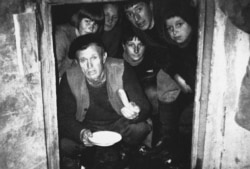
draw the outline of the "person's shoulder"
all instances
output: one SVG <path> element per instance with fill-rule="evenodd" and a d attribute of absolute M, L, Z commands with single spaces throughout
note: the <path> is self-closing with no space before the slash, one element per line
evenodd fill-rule
<path fill-rule="evenodd" d="M 75 28 L 71 25 L 68 23 L 64 24 L 58 25 L 56 27 L 56 31 L 59 32 L 63 32 L 70 33 L 75 32 Z"/>
<path fill-rule="evenodd" d="M 124 63 L 124 60 L 120 58 L 107 57 L 106 62 L 105 63 L 109 65 L 119 65 Z"/>
<path fill-rule="evenodd" d="M 77 72 L 81 72 L 81 69 L 79 65 L 77 64 L 72 64 L 71 67 L 66 70 L 66 71 L 68 75 L 72 74 L 76 74 Z"/>

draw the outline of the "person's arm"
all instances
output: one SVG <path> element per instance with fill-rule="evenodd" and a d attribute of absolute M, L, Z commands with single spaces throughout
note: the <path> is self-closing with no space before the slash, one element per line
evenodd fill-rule
<path fill-rule="evenodd" d="M 67 32 L 63 27 L 64 26 L 59 26 L 56 28 L 55 35 L 55 49 L 57 62 L 57 66 L 59 74 L 59 77 L 62 77 L 63 73 L 68 69 L 71 64 L 72 61 L 68 58 L 68 51 L 70 43 L 70 40 L 66 33 L 70 33 L 71 32 Z"/>
<path fill-rule="evenodd" d="M 66 137 L 74 140 L 78 142 L 80 142 L 80 134 L 82 130 L 84 128 L 81 123 L 76 120 L 76 101 L 74 96 L 72 93 L 67 80 L 67 77 L 66 72 L 63 76 L 58 89 L 58 116 L 59 132 L 62 137 Z"/>
<path fill-rule="evenodd" d="M 165 73 L 169 74 L 174 80 L 174 76 L 178 73 L 175 61 L 173 52 L 172 51 L 171 53 L 169 48 L 153 47 L 148 47 L 149 56 L 152 57 L 153 62 L 154 64 L 154 68 L 159 71 L 161 68 Z"/>
<path fill-rule="evenodd" d="M 127 95 L 130 102 L 134 102 L 139 108 L 140 110 L 139 114 L 137 118 L 132 120 L 136 122 L 146 120 L 149 116 L 149 115 L 151 108 L 150 104 L 145 94 L 140 85 L 135 73 L 132 68 L 128 63 L 124 62 L 124 68 L 123 81 L 124 89 Z"/>
<path fill-rule="evenodd" d="M 183 77 L 178 74 L 176 74 L 174 78 L 177 83 L 181 89 L 184 93 L 191 93 L 192 91 L 191 87 L 189 86 L 183 78 Z"/>

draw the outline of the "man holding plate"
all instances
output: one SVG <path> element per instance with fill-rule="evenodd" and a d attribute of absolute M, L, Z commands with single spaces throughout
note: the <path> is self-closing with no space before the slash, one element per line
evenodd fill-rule
<path fill-rule="evenodd" d="M 119 139 L 115 141 L 109 145 L 105 136 L 97 142 L 93 142 L 95 132 L 100 131 L 112 131 L 121 135 L 123 142 L 132 147 L 139 146 L 151 130 L 151 125 L 146 122 L 150 111 L 149 103 L 142 89 L 141 88 L 133 70 L 128 64 L 121 59 L 117 59 L 108 57 L 104 47 L 103 43 L 97 35 L 91 34 L 77 37 L 71 44 L 69 52 L 69 58 L 77 60 L 78 64 L 70 69 L 63 75 L 58 91 L 58 116 L 60 143 L 60 149 L 61 155 L 72 158 L 88 149 L 91 149 L 93 145 L 102 146 L 109 146 L 101 148 L 107 150 Z"/>

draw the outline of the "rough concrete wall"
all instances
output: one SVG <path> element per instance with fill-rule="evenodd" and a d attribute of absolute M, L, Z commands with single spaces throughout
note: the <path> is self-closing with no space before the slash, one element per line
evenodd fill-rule
<path fill-rule="evenodd" d="M 18 57 L 16 45 L 16 32 L 13 21 L 13 14 L 22 13 L 24 8 L 24 1 L 14 0 L 10 0 L 6 1 L 0 1 L 0 23 L 1 21 L 0 33 L 0 111 L 0 169 L 14 169 L 18 168 L 23 169 L 43 169 L 47 168 L 45 143 L 44 126 L 42 102 L 40 68 L 34 69 L 32 70 L 38 70 L 24 74 L 22 70 L 23 66 Z"/>
<path fill-rule="evenodd" d="M 250 147 L 250 132 L 238 126 L 234 119 L 237 108 L 240 87 L 243 76 L 245 73 L 250 54 L 250 41 L 249 34 L 242 31 L 232 24 L 228 17 L 220 10 L 218 2 L 216 2 L 216 7 L 214 31 L 214 37 L 212 53 L 212 58 L 210 80 L 210 89 L 208 107 L 206 128 L 204 160 L 203 168 L 206 169 L 245 169 L 250 168 L 250 155 L 249 151 Z"/>

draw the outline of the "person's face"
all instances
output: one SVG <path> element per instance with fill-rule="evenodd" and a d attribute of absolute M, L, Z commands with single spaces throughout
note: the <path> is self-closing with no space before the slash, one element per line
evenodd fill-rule
<path fill-rule="evenodd" d="M 130 7 L 125 10 L 128 20 L 136 27 L 141 30 L 147 30 L 151 28 L 153 23 L 153 18 L 152 9 L 150 5 L 144 2 L 140 2 Z"/>
<path fill-rule="evenodd" d="M 166 20 L 165 25 L 166 23 L 166 28 L 172 40 L 179 44 L 181 44 L 185 42 L 189 37 L 191 33 L 192 29 L 190 25 L 184 20 L 180 17 L 179 16 L 175 16 Z"/>
<path fill-rule="evenodd" d="M 127 43 L 123 45 L 123 48 L 125 53 L 128 57 L 130 60 L 135 61 L 141 60 L 143 57 L 145 49 L 145 45 L 137 38 L 139 37 L 132 37 L 134 38 L 130 41 L 127 41 Z"/>
<path fill-rule="evenodd" d="M 79 34 L 81 35 L 85 35 L 91 33 L 96 33 L 98 29 L 98 25 L 95 23 L 96 22 L 88 18 L 83 18 L 80 23 L 79 26 Z"/>
<path fill-rule="evenodd" d="M 83 50 L 78 50 L 76 53 L 77 58 L 83 73 L 89 81 L 96 81 L 100 80 L 104 72 L 104 65 L 107 55 L 107 53 L 103 51 L 103 49 L 95 44 L 92 44 Z"/>
<path fill-rule="evenodd" d="M 118 20 L 118 7 L 114 5 L 110 4 L 106 4 L 104 7 L 105 21 L 104 27 L 104 31 L 108 31 L 112 30 L 115 26 Z"/>

